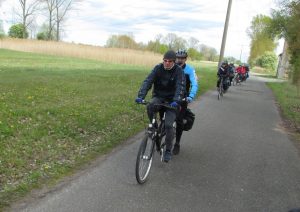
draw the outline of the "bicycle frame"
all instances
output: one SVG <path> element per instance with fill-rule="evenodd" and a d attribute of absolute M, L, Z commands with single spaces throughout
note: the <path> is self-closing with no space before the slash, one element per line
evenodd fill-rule
<path fill-rule="evenodd" d="M 175 108 L 172 107 L 165 103 L 161 103 L 159 104 L 154 104 L 154 106 L 162 106 L 163 108 L 156 112 L 155 113 L 151 123 L 149 125 L 148 132 L 147 132 L 150 137 L 154 140 L 156 144 L 157 150 L 159 149 L 162 157 L 163 153 L 163 149 L 165 145 L 165 142 L 162 143 L 163 138 L 166 134 L 165 129 L 165 123 L 166 109 L 170 109 L 174 110 Z M 153 129 L 155 131 L 149 131 L 149 129 Z"/>
<path fill-rule="evenodd" d="M 141 184 L 145 183 L 147 179 L 150 172 L 151 167 L 154 154 L 154 149 L 156 145 L 156 150 L 160 152 L 161 160 L 162 161 L 163 161 L 165 142 L 162 142 L 163 138 L 165 135 L 165 119 L 166 111 L 164 111 L 162 117 L 159 110 L 154 115 L 152 120 L 147 129 L 145 135 L 140 144 L 136 162 L 136 178 L 138 183 Z M 162 106 L 166 108 L 169 108 L 176 109 L 171 107 L 167 104 L 158 104 L 158 106 Z M 149 104 L 144 102 L 144 105 Z"/>

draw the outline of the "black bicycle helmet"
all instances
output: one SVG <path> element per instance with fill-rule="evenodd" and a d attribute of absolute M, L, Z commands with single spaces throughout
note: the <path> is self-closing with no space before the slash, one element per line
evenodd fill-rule
<path fill-rule="evenodd" d="M 178 50 L 176 53 L 176 57 L 183 58 L 189 57 L 188 56 L 188 55 L 186 51 L 187 50 Z"/>

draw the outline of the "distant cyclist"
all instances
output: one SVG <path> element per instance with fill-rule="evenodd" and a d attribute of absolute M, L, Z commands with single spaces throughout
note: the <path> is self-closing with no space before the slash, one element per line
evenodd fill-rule
<path fill-rule="evenodd" d="M 192 102 L 195 99 L 198 88 L 197 76 L 195 72 L 195 70 L 191 65 L 187 64 L 186 63 L 186 62 L 188 55 L 186 51 L 184 50 L 178 50 L 176 53 L 176 63 L 180 66 L 181 66 L 184 71 L 185 76 L 186 80 L 186 91 L 185 96 L 188 100 L 181 103 L 181 108 L 180 112 L 177 117 L 176 136 L 176 141 L 173 150 L 173 154 L 175 155 L 179 154 L 180 150 L 180 142 L 183 131 L 184 124 L 183 121 L 184 115 L 186 111 L 188 103 Z"/>
<path fill-rule="evenodd" d="M 230 81 L 229 85 L 233 84 L 232 83 L 233 77 L 234 79 L 235 72 L 235 68 L 234 63 L 230 63 L 228 67 L 229 75 L 229 81 Z"/>
<path fill-rule="evenodd" d="M 246 79 L 249 78 L 249 73 L 250 71 L 249 64 L 245 64 L 245 68 L 246 74 L 245 72 L 246 78 Z"/>
<path fill-rule="evenodd" d="M 228 66 L 228 62 L 227 61 L 223 61 L 221 65 L 219 69 L 218 68 L 217 77 L 218 75 L 217 87 L 219 90 L 220 81 L 221 83 L 221 78 L 223 78 L 223 87 L 225 92 L 228 88 L 229 72 Z"/>
<path fill-rule="evenodd" d="M 185 82 L 184 73 L 181 67 L 175 63 L 176 57 L 176 53 L 172 50 L 170 50 L 165 53 L 163 58 L 163 62 L 155 66 L 150 74 L 146 78 L 143 83 L 138 93 L 138 96 L 135 101 L 138 103 L 142 103 L 148 92 L 153 84 L 153 89 L 152 98 L 149 105 L 147 107 L 147 111 L 150 121 L 152 121 L 155 112 L 159 111 L 161 109 L 159 107 L 155 107 L 155 104 L 163 103 L 168 102 L 172 108 L 174 106 L 174 110 L 170 109 L 166 109 L 165 124 L 166 136 L 165 141 L 166 145 L 166 149 L 164 153 L 164 161 L 167 162 L 171 159 L 172 154 L 171 152 L 173 144 L 172 144 L 175 134 L 173 125 L 175 121 L 179 108 L 179 104 L 183 98 L 185 90 Z"/>

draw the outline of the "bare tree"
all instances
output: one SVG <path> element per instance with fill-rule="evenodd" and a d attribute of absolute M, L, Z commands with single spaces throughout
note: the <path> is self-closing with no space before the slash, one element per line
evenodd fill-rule
<path fill-rule="evenodd" d="M 59 41 L 61 36 L 60 37 L 61 28 L 61 24 L 63 21 L 67 12 L 71 9 L 71 6 L 73 2 L 73 0 L 56 0 L 56 40 Z"/>
<path fill-rule="evenodd" d="M 22 13 L 17 15 L 21 17 L 21 22 L 23 25 L 23 38 L 27 38 L 26 37 L 27 32 L 26 34 L 27 29 L 32 23 L 34 19 L 33 15 L 37 12 L 39 4 L 40 4 L 40 0 L 19 0 L 20 5 L 22 10 Z"/>
<path fill-rule="evenodd" d="M 59 41 L 61 36 L 62 26 L 63 21 L 66 19 L 66 14 L 74 7 L 72 7 L 74 3 L 82 1 L 80 0 L 41 0 L 47 5 L 46 8 L 48 11 L 48 19 L 49 21 L 48 26 L 49 28 L 47 33 L 48 35 L 48 39 L 52 40 L 55 39 Z"/>
<path fill-rule="evenodd" d="M 199 40 L 193 37 L 190 37 L 189 42 L 189 48 L 198 49 L 199 45 Z"/>
<path fill-rule="evenodd" d="M 168 45 L 169 49 L 175 49 L 174 44 L 177 38 L 177 35 L 174 33 L 169 33 L 165 36 L 164 41 L 167 45 Z"/>
<path fill-rule="evenodd" d="M 162 42 L 163 36 L 161 33 L 159 35 L 158 33 L 155 37 L 155 41 L 159 42 L 160 44 Z"/>
<path fill-rule="evenodd" d="M 214 60 L 217 55 L 217 53 L 216 49 L 215 49 L 212 47 L 207 46 L 203 44 L 201 44 L 200 47 L 200 51 L 203 55 L 205 60 L 211 61 L 215 61 Z"/>
<path fill-rule="evenodd" d="M 182 49 L 180 50 L 186 49 L 187 45 L 187 41 L 184 39 L 180 37 L 178 37 L 174 40 L 174 44 L 173 48 L 174 50 L 178 50 Z"/>
<path fill-rule="evenodd" d="M 53 33 L 55 25 L 55 21 L 56 17 L 55 18 L 56 6 L 56 0 L 41 0 L 46 4 L 46 8 L 48 12 L 48 26 L 47 35 L 47 39 L 52 40 L 53 40 L 54 36 L 54 33 Z"/>

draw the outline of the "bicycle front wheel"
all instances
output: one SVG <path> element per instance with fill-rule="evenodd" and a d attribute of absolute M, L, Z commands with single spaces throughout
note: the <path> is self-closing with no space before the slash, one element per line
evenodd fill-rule
<path fill-rule="evenodd" d="M 223 79 L 220 84 L 220 97 L 223 97 L 224 92 L 224 88 Z"/>
<path fill-rule="evenodd" d="M 136 176 L 136 179 L 139 184 L 141 184 L 145 183 L 149 175 L 152 163 L 154 150 L 155 142 L 146 134 L 141 143 L 138 152 L 136 162 L 136 168 L 135 172 Z"/>

